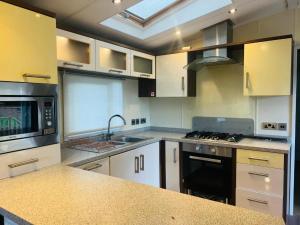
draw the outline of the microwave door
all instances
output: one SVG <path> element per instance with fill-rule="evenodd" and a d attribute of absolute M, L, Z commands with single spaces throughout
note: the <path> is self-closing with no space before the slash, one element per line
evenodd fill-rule
<path fill-rule="evenodd" d="M 39 98 L 31 97 L 0 97 L 0 141 L 5 141 L 18 139 L 32 137 L 42 135 L 41 122 L 42 121 L 41 114 L 41 110 L 39 106 Z"/>

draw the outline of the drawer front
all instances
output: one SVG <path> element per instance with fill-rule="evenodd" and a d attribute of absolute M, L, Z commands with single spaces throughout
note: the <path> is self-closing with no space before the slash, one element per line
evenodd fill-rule
<path fill-rule="evenodd" d="M 87 171 L 90 171 L 102 174 L 109 175 L 109 158 L 105 158 L 105 159 L 98 160 L 90 163 L 85 164 L 79 167 L 80 168 Z"/>
<path fill-rule="evenodd" d="M 284 171 L 281 169 L 277 169 L 273 168 L 256 166 L 252 165 L 244 164 L 237 164 L 236 179 L 236 184 L 237 188 L 243 188 L 259 192 L 261 192 L 283 196 L 284 176 Z"/>
<path fill-rule="evenodd" d="M 53 145 L 36 148 L 0 155 L 0 179 L 17 176 L 34 171 L 53 165 L 61 163 L 60 144 Z"/>
<path fill-rule="evenodd" d="M 278 217 L 282 217 L 283 213 L 283 199 L 280 197 L 274 195 L 260 194 L 262 193 L 253 192 L 248 190 L 237 188 L 236 193 L 236 206 L 245 208 L 272 215 Z"/>
<path fill-rule="evenodd" d="M 276 168 L 283 169 L 284 167 L 284 155 L 282 154 L 266 152 L 262 152 L 249 150 L 238 149 L 237 152 L 237 161 L 238 163 L 254 165 L 259 166 Z"/>

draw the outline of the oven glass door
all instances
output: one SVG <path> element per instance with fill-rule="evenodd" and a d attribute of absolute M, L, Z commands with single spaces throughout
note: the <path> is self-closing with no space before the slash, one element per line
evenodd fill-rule
<path fill-rule="evenodd" d="M 4 141 L 35 136 L 42 135 L 41 126 L 41 120 L 40 111 L 39 98 L 25 97 L 0 97 L 0 141 Z"/>
<path fill-rule="evenodd" d="M 187 152 L 183 152 L 183 187 L 185 193 L 225 203 L 230 203 L 232 195 L 231 193 L 232 187 L 232 158 L 214 156 L 203 154 L 193 153 Z"/>

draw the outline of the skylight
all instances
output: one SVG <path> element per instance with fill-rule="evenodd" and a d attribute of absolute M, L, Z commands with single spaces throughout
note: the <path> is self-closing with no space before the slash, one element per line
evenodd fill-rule
<path fill-rule="evenodd" d="M 144 20 L 146 20 L 163 10 L 170 6 L 174 4 L 177 0 L 142 0 L 142 1 L 135 5 L 127 9 L 126 11 L 131 13 L 136 16 Z"/>
<path fill-rule="evenodd" d="M 182 28 L 184 24 L 193 21 L 197 24 L 196 29 L 200 30 L 214 24 L 226 19 L 228 15 L 228 7 L 232 4 L 232 0 L 142 0 L 142 1 L 122 12 L 112 17 L 100 22 L 103 25 L 117 31 L 124 33 L 142 40 L 150 38 L 164 32 L 173 30 L 174 34 L 176 30 Z"/>

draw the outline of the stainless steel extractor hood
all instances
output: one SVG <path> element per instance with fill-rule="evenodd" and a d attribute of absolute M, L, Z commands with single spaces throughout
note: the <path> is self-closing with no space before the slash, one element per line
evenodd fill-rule
<path fill-rule="evenodd" d="M 235 63 L 235 61 L 228 57 L 228 48 L 217 48 L 215 49 L 207 50 L 203 51 L 203 55 L 198 56 L 195 60 L 184 67 L 185 69 L 197 71 L 201 70 L 203 67 L 211 65 L 230 64 Z M 208 47 L 225 44 L 232 42 L 232 35 L 233 31 L 232 26 L 232 22 L 228 20 L 215 25 L 214 25 L 203 30 L 203 47 Z"/>

